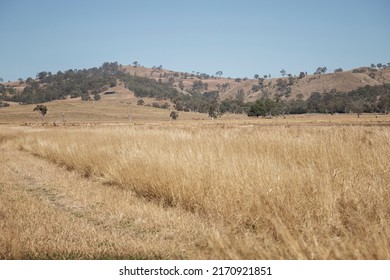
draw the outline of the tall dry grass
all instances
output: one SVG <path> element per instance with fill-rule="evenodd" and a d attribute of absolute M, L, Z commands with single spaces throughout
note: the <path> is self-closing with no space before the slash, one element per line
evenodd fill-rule
<path fill-rule="evenodd" d="M 22 149 L 66 167 L 100 179 L 105 182 L 130 189 L 143 198 L 147 198 L 161 205 L 183 209 L 215 224 L 215 234 L 210 236 L 208 244 L 213 252 L 213 257 L 222 258 L 305 259 L 390 259 L 390 168 L 388 163 L 390 156 L 390 129 L 386 127 L 341 126 L 337 127 L 253 127 L 237 126 L 226 128 L 215 126 L 162 126 L 56 129 L 32 133 L 19 141 Z"/>

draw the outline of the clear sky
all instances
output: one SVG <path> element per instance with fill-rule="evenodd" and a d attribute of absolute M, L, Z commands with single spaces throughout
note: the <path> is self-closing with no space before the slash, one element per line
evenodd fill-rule
<path fill-rule="evenodd" d="M 326 66 L 330 72 L 340 67 L 346 70 L 361 66 L 390 62 L 390 0 L 294 0 L 266 1 L 256 0 L 115 0 L 0 0 L 0 75 L 5 81 L 36 76 L 39 71 L 49 71 L 53 72 L 99 66 L 104 62 L 117 62 L 125 65 L 137 61 L 142 65 L 148 67 L 163 65 L 166 69 L 189 72 L 193 71 L 211 74 L 222 71 L 225 77 L 246 77 L 253 78 L 253 74 L 279 76 L 281 68 L 294 75 L 302 71 L 312 73 L 319 67 Z"/>

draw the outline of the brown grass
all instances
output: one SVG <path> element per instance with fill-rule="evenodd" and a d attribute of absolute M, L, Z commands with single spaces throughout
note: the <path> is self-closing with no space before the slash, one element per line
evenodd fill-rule
<path fill-rule="evenodd" d="M 388 166 L 390 133 L 389 127 L 335 126 L 320 127 L 312 126 L 259 126 L 229 123 L 191 126 L 184 123 L 176 125 L 167 124 L 141 126 L 51 129 L 29 132 L 15 142 L 23 150 L 57 164 L 84 176 L 83 180 L 97 182 L 96 195 L 120 191 L 122 196 L 132 194 L 145 211 L 162 211 L 158 225 L 165 229 L 155 236 L 169 235 L 169 220 L 181 229 L 172 237 L 179 249 L 188 246 L 184 254 L 172 249 L 155 254 L 156 248 L 153 241 L 149 247 L 145 242 L 142 256 L 149 259 L 156 255 L 165 258 L 284 259 L 390 259 L 390 171 Z M 124 211 L 125 206 L 116 206 L 115 200 L 107 200 L 107 208 L 116 207 L 117 211 Z M 174 214 L 176 218 L 167 220 L 166 211 Z M 107 257 L 115 257 L 115 250 L 110 250 Z M 89 256 L 100 257 L 93 249 Z M 127 248 L 121 256 L 136 249 Z M 46 174 L 51 180 L 58 174 Z M 121 216 L 120 220 L 131 214 L 127 212 Z M 96 235 L 102 237 L 97 230 Z"/>

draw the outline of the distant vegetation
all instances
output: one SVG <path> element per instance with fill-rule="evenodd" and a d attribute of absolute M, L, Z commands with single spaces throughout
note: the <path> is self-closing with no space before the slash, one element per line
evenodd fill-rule
<path fill-rule="evenodd" d="M 28 78 L 24 81 L 25 85 L 24 89 L 19 92 L 10 87 L 7 88 L 3 87 L 0 91 L 4 100 L 18 102 L 23 104 L 42 103 L 54 100 L 64 99 L 68 97 L 75 98 L 80 97 L 84 100 L 89 100 L 89 94 L 95 95 L 95 99 L 99 99 L 96 94 L 109 88 L 117 84 L 117 79 L 122 77 L 125 74 L 119 70 L 117 63 L 104 63 L 101 67 L 81 70 L 73 70 L 71 69 L 64 72 L 59 71 L 55 74 L 45 71 L 37 74 L 37 79 Z M 23 80 L 19 81 L 22 85 Z"/>
<path fill-rule="evenodd" d="M 257 116 L 255 117 L 270 115 L 315 113 L 328 113 L 332 114 L 337 113 L 355 113 L 359 114 L 364 113 L 383 113 L 388 114 L 390 110 L 390 85 L 386 85 L 382 86 L 367 86 L 345 93 L 334 90 L 322 93 L 318 92 L 313 92 L 308 99 L 304 100 L 299 94 L 297 98 L 286 101 L 277 99 L 275 100 L 268 98 L 262 98 L 251 104 L 250 103 L 248 114 L 250 116 Z"/>
<path fill-rule="evenodd" d="M 223 72 L 219 70 L 213 77 L 203 73 L 190 74 L 186 73 L 177 73 L 168 79 L 162 80 L 161 77 L 166 77 L 166 73 L 161 73 L 158 80 L 151 78 L 131 75 L 123 70 L 117 62 L 112 63 L 106 62 L 101 67 L 79 70 L 68 70 L 64 72 L 59 71 L 55 74 L 44 71 L 37 74 L 36 79 L 29 78 L 24 81 L 19 78 L 19 83 L 23 90 L 18 90 L 12 86 L 0 84 L 0 108 L 8 105 L 5 101 L 13 101 L 22 104 L 37 104 L 60 99 L 81 97 L 83 101 L 100 100 L 100 93 L 120 83 L 133 92 L 137 98 L 154 98 L 158 101 L 172 101 L 175 111 L 190 111 L 204 113 L 208 113 L 212 119 L 226 113 L 244 113 L 250 116 L 270 116 L 284 114 L 327 113 L 389 113 L 390 107 L 390 85 L 367 86 L 348 92 L 339 92 L 335 89 L 328 92 L 314 92 L 305 100 L 301 94 L 291 97 L 291 86 L 298 80 L 306 77 L 307 72 L 301 72 L 299 77 L 289 74 L 283 69 L 279 72 L 283 75 L 288 77 L 267 83 L 263 81 L 271 76 L 266 74 L 262 79 L 257 73 L 254 77 L 258 80 L 258 84 L 252 86 L 252 92 L 262 91 L 263 96 L 255 102 L 244 102 L 245 93 L 242 89 L 238 91 L 235 97 L 221 100 L 219 94 L 224 92 L 230 88 L 230 83 L 217 84 L 217 90 L 209 90 L 209 85 L 201 79 L 217 78 L 222 76 Z M 188 77 L 194 80 L 191 87 L 183 91 L 184 87 L 183 81 Z M 167 109 L 171 106 L 168 102 L 162 104 L 155 102 L 151 106 Z M 266 92 L 271 86 L 277 90 L 277 94 L 271 98 Z M 371 71 L 386 68 L 386 64 L 371 65 Z M 328 71 L 327 67 L 318 67 L 314 74 L 323 74 Z M 179 91 L 174 85 L 175 78 L 179 80 L 178 85 Z M 154 71 L 162 71 L 162 66 L 154 67 Z M 239 83 L 246 80 L 237 78 L 234 82 Z M 342 68 L 337 68 L 334 72 L 343 72 Z M 133 66 L 138 67 L 139 63 L 135 61 Z M 144 104 L 142 99 L 138 105 Z"/>

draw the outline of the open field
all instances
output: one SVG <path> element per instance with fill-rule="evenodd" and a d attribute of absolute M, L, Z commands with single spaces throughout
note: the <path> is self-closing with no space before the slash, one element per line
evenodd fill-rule
<path fill-rule="evenodd" d="M 121 124 L 125 125 L 168 122 L 170 121 L 170 113 L 169 109 L 162 109 L 149 106 L 140 106 L 136 104 L 138 99 L 132 92 L 120 85 L 110 89 L 117 93 L 110 95 L 101 94 L 101 100 L 96 102 L 92 101 L 85 102 L 78 98 L 52 101 L 44 104 L 48 109 L 43 121 L 47 125 L 72 126 L 76 125 L 111 124 Z M 243 114 L 226 114 L 212 122 L 207 114 L 201 113 L 180 111 L 178 120 L 174 123 L 197 124 L 214 124 L 219 122 L 223 125 L 237 124 L 260 125 L 275 125 L 277 126 L 284 125 L 371 125 L 375 124 L 382 125 L 388 125 L 390 122 L 390 115 L 378 114 L 362 114 L 358 119 L 356 114 L 337 114 L 333 115 L 319 114 L 289 115 L 275 117 L 271 119 L 259 118 L 250 118 Z M 12 106 L 0 108 L 0 124 L 7 125 L 21 124 L 37 126 L 42 124 L 42 120 L 39 114 L 33 110 L 36 105 L 18 105 L 17 103 L 9 102 Z M 158 101 L 152 98 L 143 98 L 146 104 L 150 105 L 155 102 L 162 104 L 169 101 Z"/>
<path fill-rule="evenodd" d="M 33 259 L 37 258 L 72 259 L 116 258 L 135 259 L 390 259 L 390 171 L 388 161 L 390 157 L 390 129 L 388 116 L 363 115 L 360 119 L 350 115 L 336 116 L 307 115 L 272 119 L 223 119 L 215 122 L 184 120 L 176 122 L 156 121 L 73 127 L 53 127 L 4 125 L 0 127 L 0 259 Z"/>

